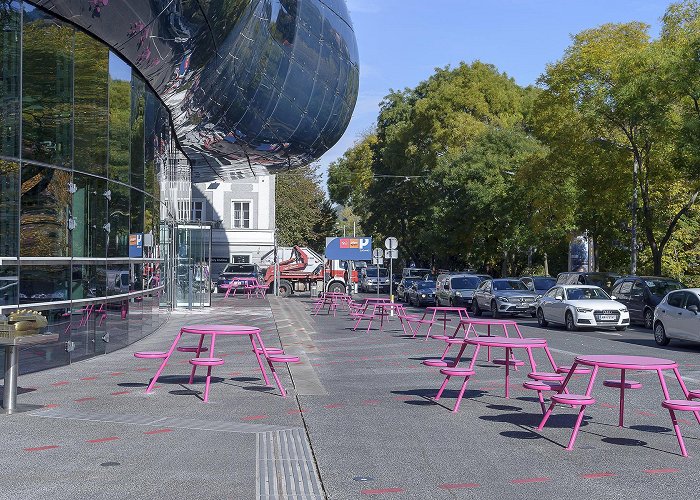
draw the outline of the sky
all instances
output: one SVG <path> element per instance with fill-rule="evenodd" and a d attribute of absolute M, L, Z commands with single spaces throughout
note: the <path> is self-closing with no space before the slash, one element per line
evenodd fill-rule
<path fill-rule="evenodd" d="M 642 21 L 651 26 L 650 35 L 657 37 L 660 27 L 660 19 L 670 2 L 650 0 L 354 0 L 346 0 L 354 27 L 360 55 L 360 93 L 350 125 L 341 140 L 319 160 L 324 177 L 329 164 L 343 154 L 363 132 L 370 129 L 376 121 L 379 103 L 390 91 L 413 87 L 430 76 L 436 67 L 455 66 L 461 61 L 470 62 L 477 60 L 493 64 L 523 86 L 534 84 L 547 65 L 560 59 L 571 41 L 571 35 L 610 22 Z"/>

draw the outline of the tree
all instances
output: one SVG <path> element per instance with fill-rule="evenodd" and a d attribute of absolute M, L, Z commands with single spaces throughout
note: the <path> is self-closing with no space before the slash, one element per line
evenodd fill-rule
<path fill-rule="evenodd" d="M 587 30 L 574 37 L 562 60 L 548 67 L 541 81 L 547 92 L 560 102 L 565 102 L 577 112 L 584 127 L 581 131 L 588 141 L 629 158 L 617 173 L 619 180 L 627 177 L 624 171 L 630 172 L 632 182 L 631 225 L 631 272 L 637 273 L 637 217 L 641 216 L 645 239 L 652 254 L 653 274 L 661 274 L 663 252 L 680 220 L 697 200 L 698 183 L 682 181 L 682 171 L 669 153 L 678 147 L 677 114 L 673 103 L 677 97 L 658 75 L 663 64 L 664 54 L 659 45 L 651 42 L 648 35 L 648 26 L 641 23 L 607 24 L 595 29 Z M 640 210 L 637 192 L 642 197 Z M 681 196 L 683 201 L 679 203 L 677 196 Z"/>
<path fill-rule="evenodd" d="M 320 178 L 314 165 L 309 165 L 277 174 L 276 181 L 276 224 L 278 231 L 278 243 L 283 246 L 308 246 L 318 251 L 322 251 L 325 246 L 325 238 L 335 233 L 335 226 L 337 219 L 335 211 L 320 186 Z"/>

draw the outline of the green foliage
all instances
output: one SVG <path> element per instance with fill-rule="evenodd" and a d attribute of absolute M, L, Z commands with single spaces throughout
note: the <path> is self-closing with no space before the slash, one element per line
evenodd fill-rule
<path fill-rule="evenodd" d="M 400 242 L 402 256 L 419 264 L 453 268 L 474 267 L 496 274 L 515 274 L 524 270 L 530 254 L 534 260 L 529 268 L 542 269 L 546 256 L 550 274 L 565 270 L 569 237 L 588 229 L 597 242 L 597 261 L 599 269 L 623 272 L 629 271 L 631 213 L 634 178 L 638 193 L 639 272 L 681 276 L 700 275 L 700 211 L 695 205 L 700 189 L 700 20 L 700 2 L 688 0 L 668 6 L 660 37 L 652 41 L 645 23 L 608 24 L 576 34 L 560 60 L 548 66 L 537 87 L 523 88 L 493 66 L 478 61 L 453 68 L 440 68 L 414 88 L 390 92 L 381 103 L 375 134 L 366 134 L 330 168 L 328 185 L 332 201 L 346 205 L 361 218 L 365 232 L 379 238 L 396 235 Z"/>
<path fill-rule="evenodd" d="M 322 252 L 325 247 L 325 238 L 335 234 L 337 218 L 331 203 L 326 197 L 319 184 L 320 180 L 315 166 L 311 165 L 280 173 L 276 177 L 276 225 L 278 229 L 278 241 L 281 246 L 308 246 L 318 251 Z"/>

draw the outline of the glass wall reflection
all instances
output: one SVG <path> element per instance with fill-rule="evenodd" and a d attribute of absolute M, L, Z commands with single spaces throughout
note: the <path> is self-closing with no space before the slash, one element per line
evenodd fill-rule
<path fill-rule="evenodd" d="M 21 372 L 41 370 L 112 351 L 143 338 L 164 323 L 168 316 L 169 302 L 160 303 L 167 280 L 160 242 L 165 210 L 160 201 L 160 180 L 173 145 L 168 110 L 139 77 L 102 42 L 27 2 L 0 0 L 0 181 L 0 311 L 7 314 L 18 307 L 36 309 L 48 319 L 47 332 L 59 335 L 56 343 L 21 351 Z M 129 258 L 129 234 L 146 233 L 142 258 Z"/>

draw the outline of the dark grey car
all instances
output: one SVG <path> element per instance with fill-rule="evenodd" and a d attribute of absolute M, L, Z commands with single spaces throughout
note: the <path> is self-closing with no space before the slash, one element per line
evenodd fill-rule
<path fill-rule="evenodd" d="M 475 316 L 480 316 L 483 311 L 490 311 L 494 318 L 498 318 L 504 315 L 529 314 L 535 318 L 535 304 L 537 293 L 528 289 L 518 278 L 502 278 L 484 281 L 476 291 L 472 303 L 472 311 Z"/>

